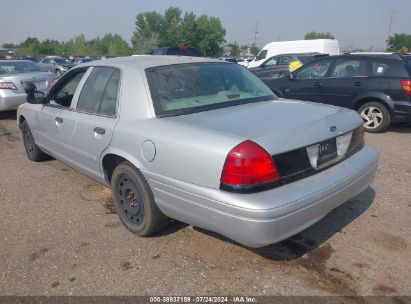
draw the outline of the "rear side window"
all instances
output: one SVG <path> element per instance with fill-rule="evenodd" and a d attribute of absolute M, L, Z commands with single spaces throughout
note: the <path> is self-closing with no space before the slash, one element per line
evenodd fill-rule
<path fill-rule="evenodd" d="M 391 77 L 409 77 L 409 76 L 402 62 L 403 61 L 386 61 L 382 62 L 378 61 L 373 61 L 372 64 L 372 68 L 371 70 L 372 76 Z"/>
<path fill-rule="evenodd" d="M 338 59 L 335 64 L 330 76 L 330 77 L 339 78 L 345 78 L 354 77 L 367 76 L 366 71 L 366 61 L 362 60 L 352 59 Z"/>
<path fill-rule="evenodd" d="M 120 76 L 120 72 L 117 69 L 105 67 L 95 67 L 90 74 L 81 91 L 77 105 L 77 109 L 83 111 L 100 114 L 109 115 L 111 116 L 116 114 L 117 96 Z"/>

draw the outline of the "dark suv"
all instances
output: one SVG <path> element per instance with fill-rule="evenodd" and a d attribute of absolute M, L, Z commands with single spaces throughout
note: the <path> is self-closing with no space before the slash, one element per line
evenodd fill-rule
<path fill-rule="evenodd" d="M 328 54 L 314 53 L 301 53 L 299 54 L 286 54 L 276 55 L 269 58 L 265 61 L 258 67 L 249 68 L 249 70 L 262 80 L 268 80 L 281 77 L 286 76 L 290 73 L 290 63 L 298 63 L 300 66 L 308 63 L 320 57 L 328 56 Z"/>
<path fill-rule="evenodd" d="M 366 131 L 371 132 L 381 132 L 386 130 L 392 122 L 411 122 L 411 57 L 394 54 L 389 56 L 365 55 L 351 55 L 331 56 L 319 59 L 303 66 L 285 77 L 265 81 L 272 91 L 281 97 L 318 102 L 355 109 L 363 118 Z"/>

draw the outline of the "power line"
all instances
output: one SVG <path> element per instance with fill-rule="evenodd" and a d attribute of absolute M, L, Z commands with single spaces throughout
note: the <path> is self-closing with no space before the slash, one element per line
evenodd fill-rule
<path fill-rule="evenodd" d="M 386 50 L 388 50 L 389 36 L 390 38 L 391 34 L 392 25 L 394 21 L 394 9 L 391 10 L 391 11 L 389 23 L 388 34 L 387 39 Z"/>

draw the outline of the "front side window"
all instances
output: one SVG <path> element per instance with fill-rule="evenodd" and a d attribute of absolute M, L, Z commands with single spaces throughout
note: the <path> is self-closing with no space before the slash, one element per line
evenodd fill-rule
<path fill-rule="evenodd" d="M 264 63 L 264 66 L 271 66 L 276 65 L 278 61 L 278 57 L 273 57 L 271 58 Z"/>
<path fill-rule="evenodd" d="M 267 54 L 267 50 L 265 50 L 261 51 L 258 55 L 257 54 L 256 61 L 261 60 L 266 58 Z"/>
<path fill-rule="evenodd" d="M 115 115 L 116 111 L 117 96 L 120 76 L 119 70 L 108 67 L 95 67 L 89 76 L 83 87 L 78 100 L 77 106 L 77 110 L 94 113 L 109 115 Z"/>
<path fill-rule="evenodd" d="M 52 101 L 57 104 L 64 107 L 68 107 L 71 105 L 72 99 L 77 88 L 80 82 L 86 71 L 85 68 L 84 70 L 74 71 L 64 76 L 62 80 L 58 82 L 56 87 L 53 91 L 50 96 Z"/>
<path fill-rule="evenodd" d="M 367 76 L 366 69 L 366 63 L 364 60 L 342 59 L 338 59 L 332 71 L 330 77 L 337 78 L 345 78 L 354 77 Z"/>
<path fill-rule="evenodd" d="M 332 62 L 332 60 L 324 60 L 322 61 L 318 61 L 307 65 L 301 68 L 296 75 L 296 79 L 316 79 L 323 78 L 325 77 Z"/>
<path fill-rule="evenodd" d="M 261 82 L 255 75 L 238 65 L 226 63 L 193 63 L 191 64 L 182 64 L 163 66 L 147 69 L 146 73 L 156 115 L 160 117 L 165 116 L 172 116 L 186 114 L 241 104 L 266 100 L 271 100 L 275 98 L 270 89 Z"/>
<path fill-rule="evenodd" d="M 278 64 L 281 65 L 287 65 L 291 62 L 292 58 L 291 56 L 283 56 L 279 58 L 279 60 Z"/>

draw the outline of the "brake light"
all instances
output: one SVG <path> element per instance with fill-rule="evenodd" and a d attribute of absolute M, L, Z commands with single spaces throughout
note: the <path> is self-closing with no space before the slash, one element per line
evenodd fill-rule
<path fill-rule="evenodd" d="M 59 79 L 59 78 L 55 78 L 51 80 L 50 85 L 52 88 L 55 84 Z"/>
<path fill-rule="evenodd" d="M 11 82 L 0 82 L 0 89 L 5 90 L 17 90 L 17 87 Z"/>
<path fill-rule="evenodd" d="M 411 96 L 411 80 L 400 80 L 401 85 L 406 95 Z"/>
<path fill-rule="evenodd" d="M 253 186 L 276 181 L 280 178 L 280 174 L 272 158 L 267 151 L 253 141 L 248 140 L 241 143 L 232 149 L 227 156 L 220 180 L 222 184 L 233 186 Z"/>

